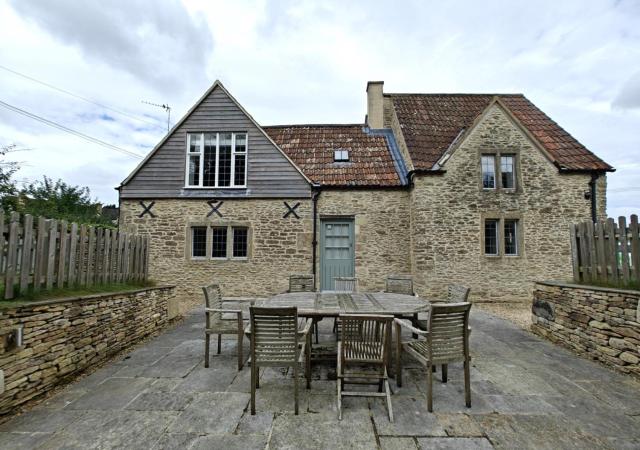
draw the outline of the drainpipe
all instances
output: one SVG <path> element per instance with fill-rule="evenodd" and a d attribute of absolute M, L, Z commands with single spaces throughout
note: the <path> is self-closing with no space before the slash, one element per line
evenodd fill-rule
<path fill-rule="evenodd" d="M 312 272 L 314 276 L 314 291 L 317 287 L 316 265 L 317 255 L 317 243 L 318 245 L 317 236 L 317 204 L 321 191 L 321 186 L 313 184 L 313 190 L 312 196 L 313 208 L 313 228 L 312 251 Z"/>
<path fill-rule="evenodd" d="M 591 210 L 591 214 L 592 222 L 596 223 L 597 219 L 597 201 L 596 194 L 597 180 L 599 177 L 598 173 L 594 171 L 591 174 L 591 179 L 589 183 L 590 191 Z"/>

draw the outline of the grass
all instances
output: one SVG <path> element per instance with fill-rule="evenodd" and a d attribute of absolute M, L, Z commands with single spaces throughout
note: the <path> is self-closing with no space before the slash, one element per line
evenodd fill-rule
<path fill-rule="evenodd" d="M 24 294 L 20 294 L 11 300 L 0 300 L 0 308 L 20 306 L 30 302 L 48 300 L 59 298 L 72 297 L 77 297 L 96 294 L 117 292 L 121 291 L 132 290 L 153 286 L 156 284 L 150 280 L 145 282 L 137 282 L 117 283 L 101 284 L 90 286 L 81 286 L 47 290 L 42 290 L 38 292 L 34 292 L 30 290 Z M 0 299 L 4 297 L 4 286 L 0 286 Z"/>

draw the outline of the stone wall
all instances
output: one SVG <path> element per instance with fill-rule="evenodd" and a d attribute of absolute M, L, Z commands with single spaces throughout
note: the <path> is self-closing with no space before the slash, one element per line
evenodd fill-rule
<path fill-rule="evenodd" d="M 61 299 L 31 303 L 23 306 L 7 308 L 0 305 L 0 330 L 12 329 L 17 326 L 23 326 L 23 346 L 13 350 L 0 349 L 0 370 L 4 370 L 5 392 L 0 395 L 0 414 L 4 414 L 30 399 L 45 393 L 53 387 L 105 359 L 165 325 L 168 318 L 168 302 L 174 294 L 173 286 L 148 288 L 120 293 L 99 294 L 73 299 Z"/>
<path fill-rule="evenodd" d="M 293 215 L 283 218 L 287 210 L 282 199 L 226 199 L 220 209 L 222 218 L 215 214 L 209 217 L 210 208 L 205 200 L 192 200 L 156 199 L 153 209 L 154 217 L 147 215 L 140 219 L 141 207 L 137 201 L 125 200 L 121 201 L 121 225 L 124 230 L 150 235 L 150 277 L 157 281 L 176 285 L 176 299 L 171 306 L 170 316 L 182 313 L 203 301 L 200 286 L 217 281 L 221 285 L 225 296 L 265 297 L 286 291 L 290 273 L 311 273 L 313 269 L 312 245 L 313 239 L 313 202 L 309 199 L 287 200 L 290 205 L 300 202 L 296 212 L 300 218 Z M 353 217 L 355 224 L 355 271 L 363 290 L 383 290 L 385 277 L 393 273 L 410 273 L 409 258 L 410 241 L 409 232 L 408 191 L 404 190 L 345 190 L 322 190 L 318 203 L 318 243 L 320 234 L 320 220 L 324 217 Z M 250 234 L 249 257 L 243 260 L 194 259 L 190 257 L 190 225 L 237 225 L 249 226 Z M 317 257 L 317 269 L 319 274 L 320 252 L 318 248 Z"/>
<path fill-rule="evenodd" d="M 340 216 L 353 217 L 355 225 L 355 275 L 358 279 L 360 289 L 366 291 L 380 291 L 384 289 L 386 277 L 391 274 L 411 274 L 410 257 L 411 242 L 408 204 L 409 192 L 405 190 L 360 190 L 323 190 L 318 202 L 319 219 Z M 318 252 L 318 274 L 320 260 Z"/>
<path fill-rule="evenodd" d="M 444 166 L 446 173 L 439 175 L 418 175 L 414 177 L 414 187 L 411 192 L 412 264 L 418 294 L 441 297 L 447 284 L 454 281 L 468 285 L 472 289 L 471 299 L 475 301 L 529 300 L 535 280 L 557 278 L 572 278 L 569 225 L 590 219 L 590 201 L 584 198 L 589 188 L 590 174 L 562 174 L 528 138 L 498 105 L 492 107 L 454 152 Z M 498 151 L 518 154 L 518 188 L 513 192 L 498 190 L 483 190 L 481 183 L 480 154 L 489 151 Z M 485 256 L 483 250 L 483 224 L 485 218 L 515 218 L 519 220 L 522 239 L 518 256 Z M 599 183 L 600 190 L 607 184 L 604 176 Z M 603 198 L 599 204 L 603 216 L 605 203 Z"/>
<path fill-rule="evenodd" d="M 640 291 L 621 290 L 551 282 L 541 282 L 536 284 L 532 309 L 532 330 L 537 334 L 571 349 L 580 354 L 600 361 L 618 370 L 640 377 Z"/>
<path fill-rule="evenodd" d="M 176 284 L 176 301 L 170 306 L 170 316 L 183 313 L 195 305 L 204 303 L 201 286 L 215 282 L 221 285 L 224 296 L 242 296 L 261 297 L 287 291 L 289 273 L 312 273 L 312 203 L 311 199 L 287 200 L 290 205 L 300 202 L 300 206 L 296 209 L 299 219 L 291 213 L 286 219 L 282 216 L 288 211 L 282 199 L 225 199 L 219 210 L 223 217 L 213 214 L 207 217 L 211 209 L 205 199 L 194 200 L 156 199 L 153 209 L 154 217 L 146 216 L 138 218 L 141 208 L 137 201 L 124 199 L 121 203 L 120 223 L 123 229 L 150 236 L 150 277 L 158 282 Z M 190 225 L 224 226 L 229 225 L 247 226 L 250 230 L 249 255 L 246 259 L 191 259 L 190 238 Z"/>

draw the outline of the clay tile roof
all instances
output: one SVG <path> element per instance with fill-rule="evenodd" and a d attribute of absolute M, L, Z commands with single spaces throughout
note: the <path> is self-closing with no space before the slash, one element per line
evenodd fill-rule
<path fill-rule="evenodd" d="M 329 186 L 401 186 L 402 182 L 396 170 L 391 152 L 384 136 L 370 134 L 364 131 L 363 125 L 298 125 L 266 126 L 262 128 L 313 182 Z M 334 150 L 349 150 L 349 162 L 334 162 Z"/>
<path fill-rule="evenodd" d="M 613 168 L 586 148 L 521 94 L 384 94 L 391 99 L 415 168 L 430 170 L 459 135 L 473 125 L 474 120 L 479 116 L 496 96 L 545 149 L 559 168 L 570 170 L 613 170 Z"/>

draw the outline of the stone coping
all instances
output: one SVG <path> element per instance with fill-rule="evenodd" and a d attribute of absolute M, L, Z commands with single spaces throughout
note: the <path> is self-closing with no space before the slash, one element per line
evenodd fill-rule
<path fill-rule="evenodd" d="M 175 285 L 167 284 L 168 285 L 151 286 L 133 289 L 101 293 L 97 293 L 78 296 L 65 297 L 55 298 L 47 300 L 31 301 L 26 301 L 22 304 L 16 305 L 3 305 L 3 301 L 0 301 L 0 310 L 15 309 L 26 309 L 34 307 L 50 305 L 71 302 L 76 302 L 84 300 L 92 300 L 122 295 L 127 295 L 156 290 L 163 290 L 175 288 Z"/>
<path fill-rule="evenodd" d="M 602 287 L 603 286 L 586 285 L 570 283 L 560 281 L 550 280 L 543 281 L 536 281 L 536 284 L 551 286 L 565 287 L 568 288 L 597 291 L 602 292 L 607 292 L 630 295 L 640 296 L 640 291 L 636 290 L 616 288 Z"/>

